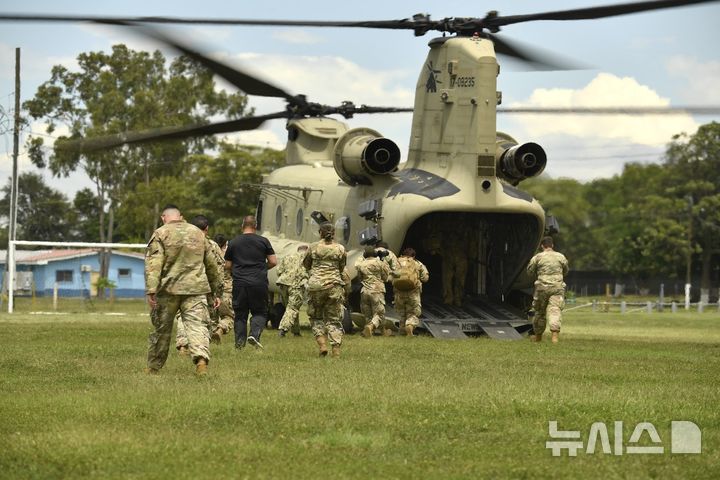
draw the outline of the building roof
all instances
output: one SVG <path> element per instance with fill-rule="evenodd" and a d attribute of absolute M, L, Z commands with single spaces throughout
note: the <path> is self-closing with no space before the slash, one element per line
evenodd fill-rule
<path fill-rule="evenodd" d="M 16 264 L 44 265 L 50 262 L 84 257 L 96 255 L 100 249 L 53 249 L 49 250 L 15 250 L 15 260 Z M 144 254 L 140 253 L 111 250 L 112 255 L 116 255 L 140 259 L 144 259 Z M 5 264 L 7 256 L 7 250 L 0 250 L 0 263 Z"/>

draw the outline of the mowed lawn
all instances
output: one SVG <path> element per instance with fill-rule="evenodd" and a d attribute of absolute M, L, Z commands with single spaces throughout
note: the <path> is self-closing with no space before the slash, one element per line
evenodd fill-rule
<path fill-rule="evenodd" d="M 480 338 L 458 341 L 398 337 L 365 339 L 357 335 L 347 336 L 341 359 L 319 359 L 309 329 L 299 338 L 280 339 L 269 329 L 262 338 L 266 351 L 235 351 L 227 336 L 221 346 L 213 346 L 209 377 L 195 378 L 190 360 L 173 352 L 159 376 L 144 375 L 149 318 L 136 304 L 122 317 L 95 312 L 60 315 L 0 314 L 0 478 L 19 478 L 615 478 L 720 478 L 720 315 L 715 307 L 703 313 L 609 314 L 574 311 L 566 313 L 561 343 L 504 342 Z M 614 449 L 614 421 L 622 421 L 625 447 L 638 422 L 652 422 L 661 438 L 664 454 L 603 454 L 599 441 L 594 455 L 580 450 L 576 457 L 553 457 L 545 442 L 550 440 L 548 422 L 555 420 L 561 430 L 580 430 L 584 446 L 593 422 L 605 422 Z M 674 420 L 694 421 L 702 431 L 702 454 L 671 454 L 670 424 Z M 646 431 L 639 445 L 653 445 Z"/>

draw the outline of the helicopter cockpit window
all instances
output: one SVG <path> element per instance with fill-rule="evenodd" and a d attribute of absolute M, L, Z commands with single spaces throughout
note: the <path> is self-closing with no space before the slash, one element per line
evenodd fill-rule
<path fill-rule="evenodd" d="M 338 234 L 342 233 L 342 237 L 345 244 L 349 241 L 350 237 L 350 217 L 344 216 L 338 219 L 335 224 L 336 233 Z M 339 237 L 339 235 L 336 236 Z"/>
<path fill-rule="evenodd" d="M 275 223 L 276 231 L 280 232 L 282 225 L 283 215 L 282 208 L 279 204 L 276 209 Z"/>
<path fill-rule="evenodd" d="M 303 230 L 304 214 L 302 208 L 299 208 L 296 217 L 296 233 L 297 235 L 301 235 Z"/>

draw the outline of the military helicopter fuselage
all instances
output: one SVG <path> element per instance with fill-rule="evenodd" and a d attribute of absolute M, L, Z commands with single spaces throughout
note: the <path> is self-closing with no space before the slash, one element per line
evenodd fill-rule
<path fill-rule="evenodd" d="M 466 261 L 462 295 L 485 296 L 501 303 L 514 290 L 530 286 L 522 274 L 544 232 L 546 214 L 538 202 L 515 186 L 523 179 L 542 173 L 547 159 L 541 147 L 532 143 L 519 145 L 511 136 L 496 131 L 496 109 L 500 96 L 495 85 L 499 70 L 492 42 L 479 36 L 440 37 L 429 42 L 430 50 L 417 82 L 408 159 L 401 165 L 399 147 L 379 133 L 367 128 L 348 129 L 345 123 L 325 117 L 291 119 L 288 123 L 287 165 L 264 176 L 257 212 L 262 233 L 269 238 L 280 258 L 295 251 L 299 244 L 317 241 L 318 222 L 328 220 L 336 226 L 336 239 L 348 249 L 348 267 L 351 277 L 356 276 L 353 266 L 364 246 L 383 239 L 396 254 L 406 247 L 415 248 L 418 259 L 429 267 L 431 279 L 423 294 L 441 297 L 452 278 L 444 264 L 452 255 Z M 275 273 L 270 270 L 270 283 L 274 285 Z"/>

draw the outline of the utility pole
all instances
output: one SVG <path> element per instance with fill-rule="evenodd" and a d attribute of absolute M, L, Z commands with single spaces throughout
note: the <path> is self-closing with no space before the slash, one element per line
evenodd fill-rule
<path fill-rule="evenodd" d="M 693 218 L 692 214 L 693 204 L 693 198 L 691 194 L 687 195 L 688 205 L 688 238 L 689 248 L 687 257 L 686 270 L 685 299 L 685 309 L 689 311 L 690 305 L 691 281 L 692 272 L 691 268 L 692 264 L 692 232 Z"/>
<path fill-rule="evenodd" d="M 18 169 L 19 139 L 20 123 L 21 119 L 20 114 L 20 47 L 15 50 L 15 57 L 16 61 L 15 70 L 15 102 L 14 121 L 13 144 L 13 160 L 12 181 L 10 210 L 10 223 L 9 240 L 16 240 L 17 205 L 18 197 Z"/>

